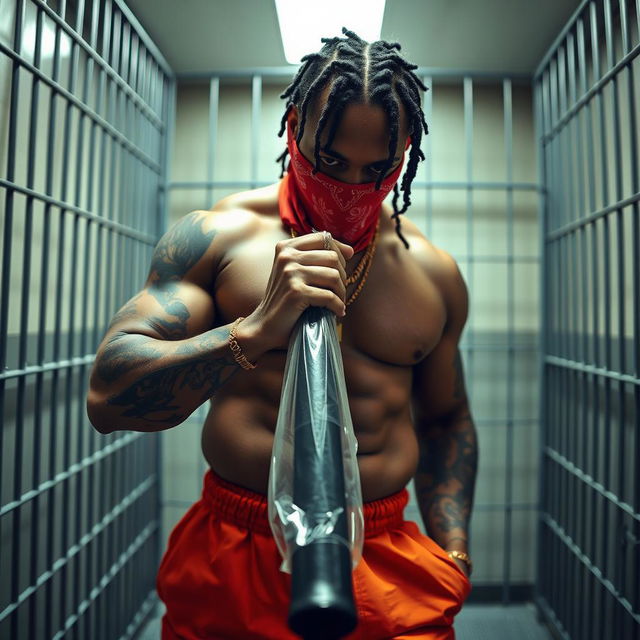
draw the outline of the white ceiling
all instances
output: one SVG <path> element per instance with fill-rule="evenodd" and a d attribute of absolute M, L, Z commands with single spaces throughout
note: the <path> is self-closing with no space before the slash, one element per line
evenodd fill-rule
<path fill-rule="evenodd" d="M 529 73 L 533 71 L 567 21 L 580 4 L 580 0 L 387 0 L 381 36 L 384 40 L 400 41 L 406 58 L 422 67 L 471 71 Z M 273 0 L 127 0 L 128 5 L 155 42 L 176 73 L 188 73 L 286 66 Z M 312 0 L 311 6 L 320 4 L 323 0 Z"/>

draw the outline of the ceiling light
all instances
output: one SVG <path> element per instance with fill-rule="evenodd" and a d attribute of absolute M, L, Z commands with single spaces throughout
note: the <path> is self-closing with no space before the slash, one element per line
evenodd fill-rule
<path fill-rule="evenodd" d="M 380 36 L 385 4 L 385 0 L 275 0 L 276 7 L 286 61 L 292 64 L 298 64 L 302 56 L 321 49 L 321 38 L 339 36 L 343 25 L 368 41 L 380 40 Z"/>

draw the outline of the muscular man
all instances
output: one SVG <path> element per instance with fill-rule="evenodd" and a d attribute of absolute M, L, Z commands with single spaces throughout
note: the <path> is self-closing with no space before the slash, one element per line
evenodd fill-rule
<path fill-rule="evenodd" d="M 394 44 L 381 41 L 368 44 L 346 29 L 344 38 L 326 39 L 320 52 L 307 56 L 289 89 L 281 133 L 287 130 L 289 162 L 286 176 L 277 184 L 228 197 L 208 211 L 196 211 L 182 218 L 159 241 L 144 288 L 116 314 L 98 350 L 88 397 L 89 419 L 102 434 L 118 430 L 159 431 L 181 424 L 203 401 L 212 402 L 202 433 L 202 450 L 209 464 L 202 496 L 173 530 L 158 576 L 158 590 L 168 609 L 163 621 L 163 638 L 292 638 L 286 624 L 290 576 L 279 571 L 280 559 L 268 526 L 265 495 L 288 340 L 299 315 L 310 305 L 328 307 L 341 324 L 341 347 L 351 411 L 356 436 L 365 515 L 365 541 L 362 560 L 354 571 L 354 590 L 360 623 L 351 638 L 453 638 L 452 621 L 470 591 L 467 539 L 477 464 L 476 434 L 469 411 L 458 345 L 467 314 L 467 290 L 454 260 L 399 215 L 409 207 L 410 185 L 422 156 L 419 146 L 426 123 L 419 103 L 422 84 Z M 406 485 L 413 477 L 428 537 L 401 516 L 407 501 Z M 381 202 L 394 187 L 393 208 Z M 395 185 L 408 155 L 401 190 Z M 332 233 L 328 249 L 322 231 Z"/>

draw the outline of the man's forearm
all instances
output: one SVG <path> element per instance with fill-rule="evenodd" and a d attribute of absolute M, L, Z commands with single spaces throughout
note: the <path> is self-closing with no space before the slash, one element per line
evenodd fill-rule
<path fill-rule="evenodd" d="M 418 470 L 415 477 L 417 499 L 427 533 L 445 550 L 467 550 L 468 528 L 473 502 L 478 454 L 476 432 L 470 412 L 466 410 L 445 421 L 430 425 L 419 434 L 420 450 L 420 458 Z"/>
<path fill-rule="evenodd" d="M 228 347 L 229 327 L 221 327 L 192 338 L 179 341 L 163 341 L 140 335 L 119 334 L 104 345 L 97 355 L 87 409 L 95 427 L 104 432 L 121 429 L 144 431 L 159 431 L 180 423 L 201 404 L 214 394 L 238 368 Z"/>

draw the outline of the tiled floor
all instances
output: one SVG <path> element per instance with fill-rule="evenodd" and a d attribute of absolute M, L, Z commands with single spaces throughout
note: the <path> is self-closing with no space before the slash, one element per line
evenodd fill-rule
<path fill-rule="evenodd" d="M 520 605 L 511 605 L 507 607 L 498 605 L 466 605 L 455 620 L 456 640 L 551 640 L 552 636 L 545 628 L 537 622 L 535 608 L 531 603 Z M 160 640 L 160 616 L 150 622 L 137 640 Z"/>

